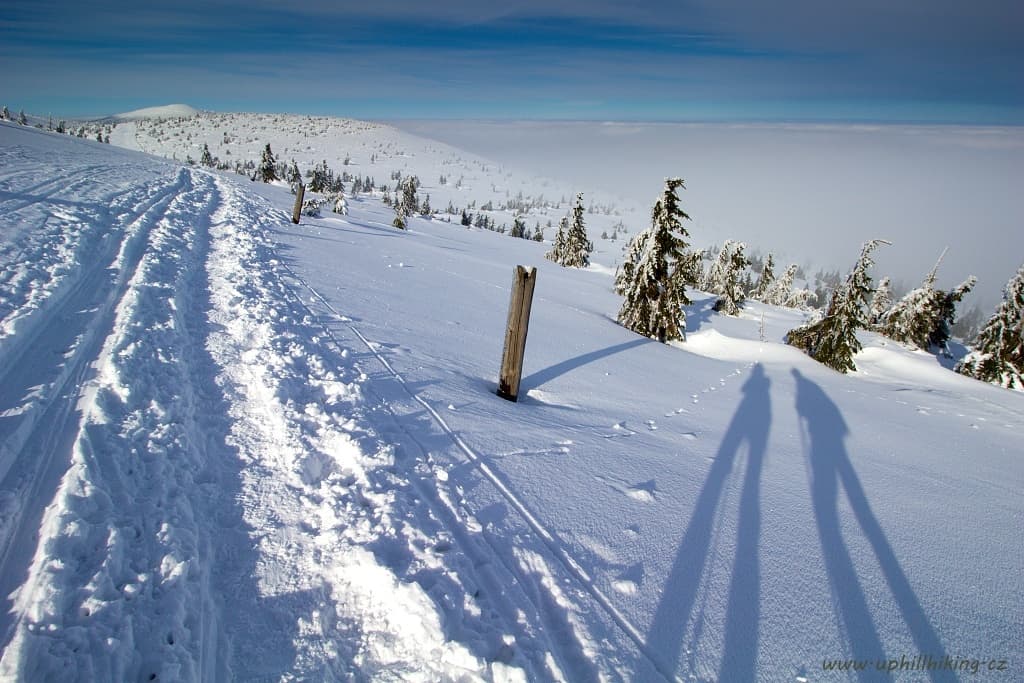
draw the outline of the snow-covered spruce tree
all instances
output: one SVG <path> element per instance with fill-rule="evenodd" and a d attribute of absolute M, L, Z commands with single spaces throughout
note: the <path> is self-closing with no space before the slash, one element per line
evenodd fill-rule
<path fill-rule="evenodd" d="M 734 242 L 730 240 L 725 243 L 719 257 L 724 253 L 726 257 L 719 274 L 719 281 L 714 284 L 720 297 L 714 305 L 714 310 L 728 315 L 737 316 L 745 300 L 745 293 L 741 280 L 741 275 L 750 263 L 744 254 L 745 244 L 741 242 Z"/>
<path fill-rule="evenodd" d="M 520 214 L 514 217 L 513 225 L 509 233 L 511 237 L 522 238 L 526 238 L 526 226 Z"/>
<path fill-rule="evenodd" d="M 616 276 L 616 292 L 625 298 L 618 315 L 619 322 L 633 332 L 664 342 L 685 339 L 686 320 L 684 306 L 691 304 L 684 287 L 692 275 L 692 259 L 687 251 L 688 243 L 684 240 L 689 236 L 682 223 L 683 219 L 689 220 L 689 216 L 679 207 L 676 191 L 685 184 L 681 178 L 666 179 L 663 195 L 654 205 L 651 226 L 631 239 L 626 246 L 625 259 Z"/>
<path fill-rule="evenodd" d="M 396 188 L 396 197 L 400 191 L 401 193 L 400 203 L 405 206 L 405 215 L 409 216 L 419 212 L 419 203 L 417 193 L 419 182 L 417 176 L 408 176 L 401 181 Z"/>
<path fill-rule="evenodd" d="M 215 163 L 209 149 L 207 144 L 204 142 L 200 162 L 201 165 L 208 168 L 215 166 Z"/>
<path fill-rule="evenodd" d="M 535 227 L 535 228 L 531 239 L 536 242 L 543 242 L 544 240 L 543 231 L 539 223 Z"/>
<path fill-rule="evenodd" d="M 803 310 L 807 310 L 811 308 L 811 302 L 817 300 L 817 296 L 814 291 L 804 288 L 792 290 L 784 305 L 789 308 L 793 308 Z"/>
<path fill-rule="evenodd" d="M 340 215 L 348 215 L 348 204 L 344 193 L 337 193 L 334 199 L 333 206 L 333 212 Z"/>
<path fill-rule="evenodd" d="M 259 177 L 265 184 L 277 180 L 276 165 L 276 160 L 271 150 L 271 145 L 267 143 L 262 153 L 260 165 L 257 171 Z"/>
<path fill-rule="evenodd" d="M 885 276 L 879 283 L 872 300 L 870 308 L 869 319 L 869 326 L 872 328 L 879 326 L 885 315 L 891 308 L 893 303 L 892 298 L 893 296 L 890 276 Z"/>
<path fill-rule="evenodd" d="M 773 284 L 769 287 L 762 300 L 765 303 L 780 306 L 785 306 L 791 297 L 793 288 L 793 284 L 798 267 L 798 264 L 790 264 L 781 277 L 775 280 Z"/>
<path fill-rule="evenodd" d="M 566 267 L 584 268 L 589 266 L 589 255 L 593 252 L 594 247 L 587 235 L 584 222 L 583 194 L 579 193 L 572 211 L 572 216 L 566 236 L 561 264 Z"/>
<path fill-rule="evenodd" d="M 290 185 L 292 193 L 297 193 L 298 187 L 302 182 L 302 175 L 294 159 L 293 159 L 287 171 L 286 180 Z"/>
<path fill-rule="evenodd" d="M 762 265 L 762 269 L 757 282 L 753 290 L 750 295 L 750 298 L 759 301 L 763 301 L 766 294 L 775 280 L 773 256 L 769 252 Z"/>
<path fill-rule="evenodd" d="M 551 250 L 545 254 L 545 258 L 561 265 L 564 258 L 566 240 L 566 236 L 568 231 L 568 218 L 563 216 L 560 220 L 558 229 Z"/>
<path fill-rule="evenodd" d="M 407 220 L 409 215 L 406 211 L 405 205 L 400 199 L 394 203 L 395 216 L 393 220 L 393 226 L 399 229 L 405 230 L 407 227 Z"/>
<path fill-rule="evenodd" d="M 319 164 L 315 165 L 312 171 L 308 188 L 311 192 L 318 193 L 324 192 L 328 185 L 328 176 L 329 170 L 325 159 Z"/>
<path fill-rule="evenodd" d="M 11 115 L 6 105 L 5 105 L 0 112 L 0 120 L 11 121 Z"/>
<path fill-rule="evenodd" d="M 26 115 L 22 109 L 19 113 L 18 119 L 17 121 L 19 125 L 28 125 L 28 121 Z"/>
<path fill-rule="evenodd" d="M 921 349 L 927 350 L 934 344 L 943 352 L 949 337 L 949 327 L 955 317 L 955 305 L 972 289 L 975 282 L 973 276 L 950 292 L 939 290 L 934 287 L 938 268 L 943 258 L 941 255 L 939 260 L 925 278 L 921 286 L 908 293 L 901 299 L 884 315 L 879 329 L 881 333 L 900 343 Z"/>
<path fill-rule="evenodd" d="M 868 270 L 873 264 L 869 254 L 880 244 L 889 244 L 883 240 L 870 240 L 863 245 L 860 257 L 844 283 L 837 288 L 822 319 L 788 331 L 787 343 L 803 350 L 814 359 L 842 373 L 856 369 L 853 360 L 854 355 L 862 348 L 856 335 L 857 330 L 866 328 L 866 310 L 867 300 L 872 291 L 871 280 Z"/>
<path fill-rule="evenodd" d="M 969 278 L 950 291 L 936 290 L 938 296 L 935 307 L 937 314 L 934 320 L 933 328 L 928 337 L 928 348 L 934 348 L 947 357 L 952 357 L 948 347 L 948 342 L 952 335 L 952 327 L 956 321 L 956 305 L 961 302 L 964 296 L 971 291 L 976 283 L 976 277 L 970 276 Z"/>
<path fill-rule="evenodd" d="M 722 247 L 718 249 L 716 258 L 703 273 L 698 284 L 700 290 L 713 294 L 717 294 L 726 269 L 729 255 L 728 247 L 732 244 L 728 239 Z"/>
<path fill-rule="evenodd" d="M 1004 288 L 1003 300 L 995 313 L 984 326 L 974 342 L 973 349 L 955 368 L 958 373 L 1018 391 L 1024 391 L 1024 264 Z"/>

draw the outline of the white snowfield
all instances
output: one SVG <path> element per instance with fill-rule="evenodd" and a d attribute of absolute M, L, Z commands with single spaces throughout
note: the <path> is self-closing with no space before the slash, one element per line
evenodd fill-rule
<path fill-rule="evenodd" d="M 389 227 L 393 213 L 373 197 L 350 200 L 350 215 L 288 221 L 293 198 L 286 189 L 188 168 L 115 147 L 0 123 L 0 677 L 17 681 L 371 680 L 396 681 L 613 681 L 1020 680 L 1024 675 L 1024 596 L 1020 536 L 1024 521 L 1024 396 L 955 375 L 928 354 L 913 353 L 866 333 L 857 373 L 841 377 L 780 342 L 801 313 L 751 303 L 740 318 L 720 317 L 705 294 L 693 293 L 688 342 L 667 346 L 635 336 L 613 322 L 619 304 L 607 269 L 565 270 L 542 259 L 547 246 L 436 220 L 411 219 L 408 232 Z M 520 402 L 505 402 L 494 395 L 513 265 L 539 267 Z"/>

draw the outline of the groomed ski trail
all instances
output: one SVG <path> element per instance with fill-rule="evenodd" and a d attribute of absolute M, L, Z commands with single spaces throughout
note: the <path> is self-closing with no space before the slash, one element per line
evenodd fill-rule
<path fill-rule="evenodd" d="M 0 289 L 19 322 L 7 348 L 19 353 L 3 370 L 6 403 L 4 457 L 10 471 L 2 480 L 5 586 L 11 596 L 0 664 L 0 679 L 57 680 L 482 680 L 519 681 L 542 669 L 516 646 L 530 626 L 512 623 L 488 601 L 501 591 L 493 582 L 482 591 L 451 568 L 451 536 L 395 468 L 394 450 L 369 428 L 359 375 L 344 350 L 325 349 L 320 329 L 283 283 L 271 235 L 281 213 L 212 174 L 153 162 L 158 168 L 141 182 L 111 170 L 115 188 L 90 206 L 80 246 L 52 251 L 49 268 L 28 287 Z M 71 204 L 87 182 L 71 178 L 62 186 L 79 188 L 67 197 L 58 186 L 17 208 L 29 214 L 45 202 Z M 29 183 L 41 155 L 28 150 L 24 172 L 6 175 L 7 186 Z M 45 243 L 38 227 L 12 222 L 31 249 Z M 14 273 L 23 262 L 9 250 L 5 261 Z"/>
<path fill-rule="evenodd" d="M 628 670 L 606 657 L 584 621 L 573 612 L 586 603 L 595 604 L 615 626 L 629 639 L 651 668 L 648 674 L 672 681 L 681 680 L 673 673 L 664 669 L 647 647 L 643 633 L 624 615 L 594 582 L 583 567 L 559 540 L 472 447 L 451 428 L 438 411 L 418 394 L 349 318 L 342 313 L 291 268 L 285 265 L 294 290 L 308 291 L 307 307 L 323 322 L 329 321 L 346 329 L 364 346 L 415 407 L 403 411 L 398 409 L 394 392 L 380 401 L 400 431 L 401 439 L 419 453 L 409 474 L 419 492 L 446 516 L 451 530 L 461 536 L 464 550 L 472 556 L 485 555 L 485 560 L 476 560 L 476 564 L 495 564 L 518 584 L 519 609 L 531 614 L 533 623 L 542 624 L 559 662 L 571 680 L 599 680 L 630 676 Z M 413 412 L 420 408 L 522 520 L 523 527 L 494 536 L 484 533 L 472 514 L 461 505 L 459 492 L 447 490 L 445 468 L 436 462 L 429 449 L 401 416 Z M 549 663 L 549 674 L 559 678 L 567 676 L 561 669 L 552 669 Z M 508 538 L 517 540 L 516 547 L 509 548 Z M 480 534 L 485 543 L 475 543 L 475 534 Z M 343 348 L 342 342 L 332 339 L 336 348 Z M 572 600 L 566 599 L 565 590 L 573 592 Z M 325 334 L 332 335 L 330 326 L 325 325 Z M 373 392 L 375 384 L 371 382 L 366 391 Z"/>

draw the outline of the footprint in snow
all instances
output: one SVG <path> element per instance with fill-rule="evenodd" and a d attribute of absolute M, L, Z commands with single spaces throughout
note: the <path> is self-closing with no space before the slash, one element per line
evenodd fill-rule
<path fill-rule="evenodd" d="M 683 438 L 689 440 L 697 440 L 697 435 L 693 432 L 689 432 L 679 435 Z"/>
<path fill-rule="evenodd" d="M 648 420 L 647 419 L 646 424 L 647 425 L 649 430 L 653 431 L 657 430 L 657 426 L 654 420 Z"/>

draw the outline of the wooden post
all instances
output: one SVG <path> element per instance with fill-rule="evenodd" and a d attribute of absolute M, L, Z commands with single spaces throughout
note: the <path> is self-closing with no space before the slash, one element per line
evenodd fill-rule
<path fill-rule="evenodd" d="M 293 210 L 292 222 L 295 224 L 299 223 L 303 202 L 305 186 L 300 182 L 297 189 L 296 195 L 296 199 Z"/>
<path fill-rule="evenodd" d="M 536 268 L 526 268 L 520 265 L 515 268 L 502 361 L 497 394 L 503 398 L 515 402 L 518 398 L 532 300 L 536 279 Z"/>

